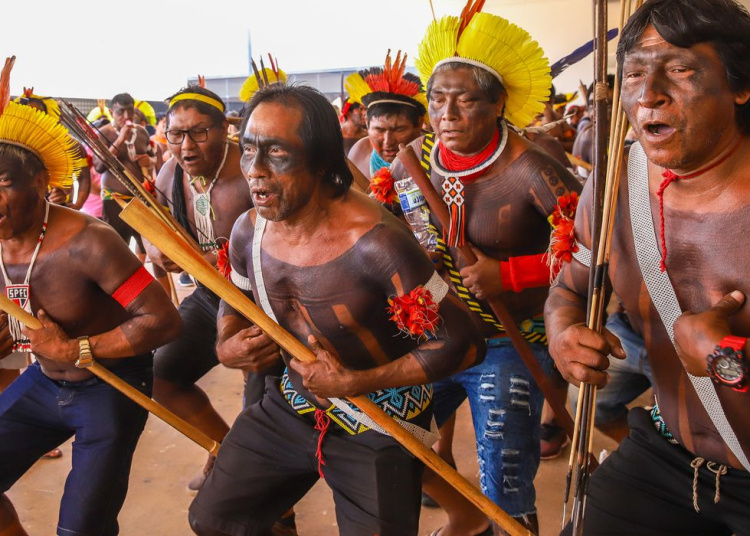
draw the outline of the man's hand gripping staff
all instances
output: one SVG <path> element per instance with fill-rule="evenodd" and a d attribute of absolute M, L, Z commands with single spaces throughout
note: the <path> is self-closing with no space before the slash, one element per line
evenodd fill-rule
<path fill-rule="evenodd" d="M 256 325 L 291 355 L 303 363 L 313 363 L 316 359 L 315 353 L 272 320 L 236 287 L 224 278 L 192 248 L 160 221 L 139 200 L 133 199 L 122 212 L 120 217 L 207 287 L 217 294 L 228 304 Z M 433 451 L 413 436 L 366 396 L 346 398 L 430 468 L 438 474 L 511 535 L 525 535 L 531 533 L 486 497 L 474 486 L 445 462 Z"/>
<path fill-rule="evenodd" d="M 214 455 L 218 454 L 219 443 L 210 438 L 192 425 L 184 421 L 168 410 L 121 379 L 108 369 L 94 361 L 92 357 L 85 358 L 79 357 L 76 363 L 76 367 L 88 369 L 95 375 L 116 389 L 148 411 L 152 413 Z M 4 294 L 0 294 L 0 309 L 17 318 L 26 328 L 25 332 L 33 342 L 35 338 L 41 338 L 38 342 L 42 344 L 51 339 L 61 339 L 64 334 L 60 326 L 55 323 L 41 310 L 39 320 L 25 311 L 13 301 L 7 298 Z M 60 360 L 64 360 L 65 356 L 60 356 Z"/>
<path fill-rule="evenodd" d="M 533 353 L 518 329 L 512 316 L 500 300 L 491 296 L 494 292 L 490 289 L 482 288 L 483 297 L 488 301 L 494 313 L 503 325 L 516 349 L 555 413 L 556 419 L 571 438 L 573 434 L 573 421 L 565 406 L 564 401 L 558 398 L 549 379 L 542 370 Z M 399 160 L 420 189 L 433 213 L 444 228 L 448 230 L 450 219 L 448 209 L 426 175 L 415 153 L 410 147 L 402 145 L 398 155 Z M 479 281 L 484 267 L 490 263 L 488 258 L 479 256 L 469 244 L 459 249 L 468 265 L 476 266 L 476 269 L 466 269 L 462 272 L 462 276 L 467 276 L 470 284 Z M 496 268 L 490 266 L 489 270 L 499 273 Z"/>

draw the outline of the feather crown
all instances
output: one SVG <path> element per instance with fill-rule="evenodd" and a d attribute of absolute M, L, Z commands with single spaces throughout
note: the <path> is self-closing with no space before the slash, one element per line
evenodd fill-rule
<path fill-rule="evenodd" d="M 155 126 L 157 122 L 156 113 L 152 105 L 148 101 L 135 100 L 134 108 L 140 111 L 143 115 L 147 123 L 152 126 Z"/>
<path fill-rule="evenodd" d="M 493 74 L 503 85 L 507 93 L 507 100 L 505 104 L 505 115 L 509 122 L 520 128 L 527 126 L 544 110 L 544 104 L 548 100 L 551 81 L 549 62 L 539 44 L 523 29 L 501 17 L 481 12 L 485 0 L 469 0 L 460 17 L 448 16 L 432 22 L 427 29 L 425 36 L 419 46 L 416 65 L 423 80 L 428 80 L 438 66 L 450 62 L 460 62 L 479 67 Z"/>
<path fill-rule="evenodd" d="M 272 55 L 268 53 L 268 56 L 271 67 L 265 67 L 262 58 L 260 60 L 260 69 L 251 57 L 251 65 L 253 70 L 253 74 L 247 78 L 240 90 L 239 97 L 242 102 L 247 102 L 262 87 L 276 83 L 286 83 L 287 79 L 286 73 L 279 68 L 278 59 L 274 59 Z"/>
<path fill-rule="evenodd" d="M 60 111 L 58 103 L 52 98 L 38 95 L 34 93 L 34 88 L 24 88 L 23 95 L 18 97 L 13 101 L 17 103 L 28 105 L 31 100 L 40 102 L 44 107 L 43 111 L 52 116 L 59 121 Z"/>
<path fill-rule="evenodd" d="M 9 77 L 15 58 L 7 58 L 0 79 L 0 144 L 9 144 L 28 150 L 40 158 L 49 175 L 49 186 L 66 188 L 72 184 L 73 177 L 80 165 L 76 145 L 66 129 L 52 116 L 29 106 L 9 101 Z"/>
<path fill-rule="evenodd" d="M 426 113 L 427 104 L 426 95 L 419 77 L 410 73 L 404 73 L 407 55 L 398 51 L 395 61 L 391 59 L 391 51 L 388 50 L 384 66 L 371 68 L 354 73 L 347 77 L 345 85 L 351 101 L 360 103 L 366 107 L 380 103 L 391 103 L 402 104 L 414 107 L 422 114 Z"/>

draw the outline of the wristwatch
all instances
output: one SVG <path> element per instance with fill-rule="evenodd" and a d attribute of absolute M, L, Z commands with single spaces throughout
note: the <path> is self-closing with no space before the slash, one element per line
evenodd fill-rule
<path fill-rule="evenodd" d="M 79 354 L 78 359 L 75 364 L 76 367 L 81 368 L 85 368 L 91 365 L 93 361 L 93 355 L 91 349 L 90 341 L 88 336 L 78 337 Z"/>
<path fill-rule="evenodd" d="M 709 376 L 715 384 L 730 387 L 736 391 L 743 392 L 748 391 L 748 378 L 750 374 L 750 368 L 744 354 L 744 347 L 748 339 L 729 335 L 723 338 L 711 354 L 707 356 L 707 371 Z"/>

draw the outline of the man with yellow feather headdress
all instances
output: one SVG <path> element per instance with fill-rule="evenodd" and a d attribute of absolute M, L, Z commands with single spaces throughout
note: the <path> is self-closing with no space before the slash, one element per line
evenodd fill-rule
<path fill-rule="evenodd" d="M 421 44 L 416 64 L 422 80 L 427 81 L 428 112 L 434 135 L 423 136 L 410 145 L 451 213 L 450 228 L 442 229 L 433 217 L 433 222 L 444 234 L 442 269 L 473 312 L 473 319 L 487 339 L 487 358 L 482 364 L 435 384 L 435 414 L 440 426 L 468 396 L 476 433 L 482 491 L 512 516 L 532 528 L 536 527 L 535 492 L 533 482 L 539 461 L 542 394 L 501 325 L 484 299 L 500 297 L 516 320 L 544 371 L 552 371 L 552 362 L 547 351 L 542 312 L 551 276 L 545 255 L 550 243 L 549 217 L 556 209 L 559 199 L 581 189 L 575 179 L 561 164 L 513 131 L 528 125 L 544 108 L 551 82 L 549 65 L 541 48 L 526 31 L 498 16 L 481 12 L 484 0 L 470 0 L 460 17 L 447 16 L 431 23 Z M 480 534 L 482 524 L 457 526 L 455 505 L 445 504 L 451 523 L 440 531 L 443 536 Z M 456 248 L 470 243 L 475 249 L 479 262 L 467 267 Z M 395 181 L 406 174 L 398 159 L 390 168 Z"/>
<path fill-rule="evenodd" d="M 78 186 L 75 199 L 71 201 L 70 188 L 66 192 L 59 188 L 51 188 L 47 199 L 56 204 L 62 204 L 78 210 L 82 207 L 89 194 L 91 186 L 91 177 L 89 167 L 89 161 L 84 147 L 78 141 L 76 145 L 77 159 L 76 166 L 77 170 L 72 182 L 77 182 Z M 33 107 L 59 120 L 60 114 L 59 106 L 55 99 L 35 94 L 33 86 L 29 88 L 24 88 L 24 93 L 13 101 L 15 102 Z"/>
<path fill-rule="evenodd" d="M 29 106 L 9 102 L 9 73 L 15 58 L 7 59 L 0 80 L 0 264 L 5 296 L 30 313 L 36 313 L 43 327 L 35 330 L 23 329 L 16 318 L 0 313 L 0 358 L 12 351 L 30 352 L 37 360 L 0 395 L 0 534 L 18 536 L 26 535 L 5 492 L 45 453 L 74 436 L 72 470 L 67 476 L 56 535 L 117 535 L 117 516 L 125 498 L 132 456 L 148 413 L 86 370 L 75 367 L 77 359 L 93 357 L 138 389 L 150 395 L 152 350 L 175 337 L 182 323 L 168 297 L 111 228 L 91 217 L 45 201 L 48 186 L 67 188 L 76 168 L 75 142 L 56 119 Z"/>

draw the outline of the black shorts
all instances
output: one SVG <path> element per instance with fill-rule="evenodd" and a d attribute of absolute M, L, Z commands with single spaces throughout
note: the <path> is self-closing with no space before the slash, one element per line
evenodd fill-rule
<path fill-rule="evenodd" d="M 220 300 L 214 293 L 199 284 L 193 293 L 183 300 L 178 309 L 183 322 L 182 332 L 178 338 L 157 350 L 154 359 L 154 374 L 155 378 L 173 383 L 183 387 L 191 386 L 219 363 L 215 349 L 217 337 L 217 317 Z"/>
<path fill-rule="evenodd" d="M 262 401 L 246 409 L 237 419 L 223 442 L 213 469 L 190 507 L 190 523 L 197 534 L 224 534 L 236 536 L 268 535 L 274 523 L 306 494 L 319 478 L 316 451 L 319 436 L 312 414 L 300 417 L 288 404 L 279 391 L 279 379 L 269 377 L 266 382 L 266 391 Z M 325 480 L 333 492 L 339 529 L 342 536 L 373 535 L 388 536 L 417 535 L 419 522 L 422 464 L 390 437 L 371 430 L 353 437 L 332 423 L 322 445 Z"/>
<path fill-rule="evenodd" d="M 115 200 L 109 199 L 102 200 L 102 220 L 113 228 L 126 243 L 130 244 L 131 237 L 135 239 L 138 253 L 145 253 L 145 249 L 140 234 L 123 221 L 119 216 L 122 209 Z"/>
<path fill-rule="evenodd" d="M 584 526 L 584 535 L 695 536 L 750 535 L 750 475 L 747 471 L 731 468 L 720 478 L 720 497 L 718 503 L 714 503 L 716 475 L 703 465 L 699 470 L 699 479 L 697 491 L 700 514 L 693 509 L 693 484 L 694 470 L 690 464 L 697 456 L 678 445 L 670 444 L 653 426 L 649 413 L 641 408 L 634 408 L 629 414 L 630 434 L 594 473 L 589 484 Z M 564 534 L 572 533 L 568 525 Z"/>

